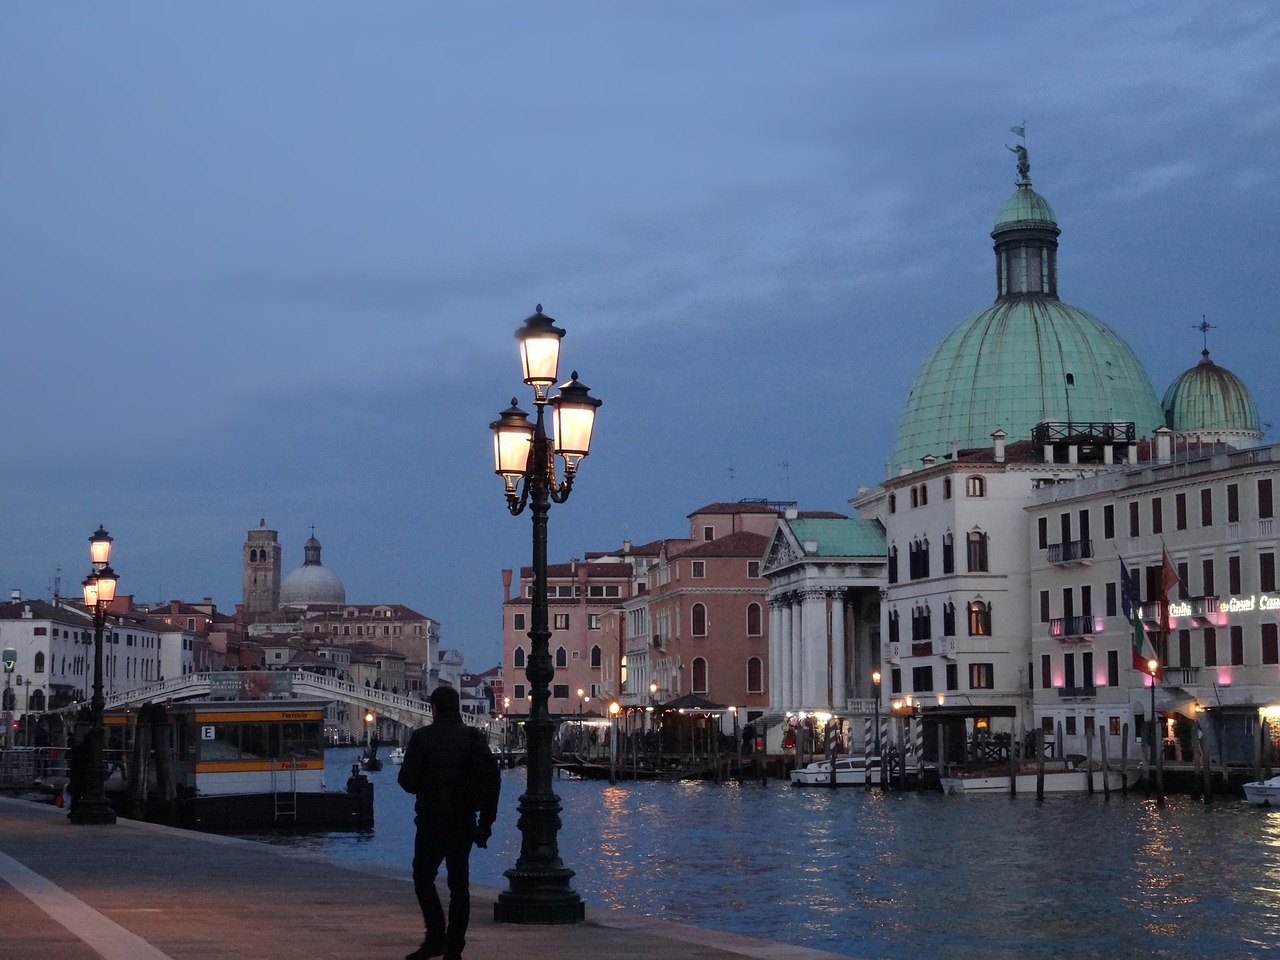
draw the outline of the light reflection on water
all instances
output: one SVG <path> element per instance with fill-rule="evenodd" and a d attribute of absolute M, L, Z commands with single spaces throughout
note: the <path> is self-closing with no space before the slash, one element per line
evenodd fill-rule
<path fill-rule="evenodd" d="M 1018 798 L 791 789 L 787 784 L 605 783 L 562 779 L 554 785 L 562 805 L 559 851 L 590 911 L 615 908 L 868 958 L 983 958 L 1260 957 L 1280 953 L 1280 813 L 1221 798 L 1208 808 L 1187 797 L 1171 797 L 1163 809 L 1141 796 Z M 370 833 L 291 836 L 278 840 L 345 859 L 409 870 L 413 827 L 412 799 L 395 785 L 396 766 L 371 775 L 376 785 L 376 829 Z M 518 858 L 517 802 L 526 785 L 524 770 L 505 772 L 501 814 L 488 850 L 477 850 L 472 865 L 473 881 L 505 889 L 504 873 Z M 346 772 L 353 758 L 338 750 L 330 752 L 330 769 Z"/>

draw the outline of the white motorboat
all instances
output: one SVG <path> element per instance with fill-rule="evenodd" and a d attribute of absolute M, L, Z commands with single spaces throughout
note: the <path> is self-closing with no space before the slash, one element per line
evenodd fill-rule
<path fill-rule="evenodd" d="M 868 768 L 862 757 L 845 757 L 835 759 L 836 786 L 865 786 L 867 782 Z M 811 763 L 803 768 L 793 770 L 789 773 L 793 786 L 829 786 L 831 782 L 832 761 L 823 760 Z M 879 770 L 878 761 L 875 757 L 869 759 L 871 783 L 879 783 Z"/>
<path fill-rule="evenodd" d="M 1246 802 L 1254 805 L 1263 806 L 1280 805 L 1280 775 L 1264 781 L 1247 782 L 1243 786 Z"/>
<path fill-rule="evenodd" d="M 1007 767 L 988 765 L 976 768 L 954 768 L 945 776 L 939 778 L 943 794 L 994 793 L 1010 793 L 1010 777 Z M 1044 793 L 1087 793 L 1089 770 L 1070 759 L 1045 759 L 1044 764 Z M 1035 762 L 1025 762 L 1020 765 L 1016 778 L 1016 791 L 1020 794 L 1034 794 L 1037 790 L 1037 768 Z M 1101 770 L 1093 771 L 1094 790 L 1100 792 L 1105 789 L 1120 790 L 1125 786 L 1123 770 L 1109 769 L 1104 783 Z"/>
<path fill-rule="evenodd" d="M 388 759 L 390 763 L 397 765 L 403 764 L 405 753 L 403 748 L 398 746 L 391 749 L 388 754 Z"/>

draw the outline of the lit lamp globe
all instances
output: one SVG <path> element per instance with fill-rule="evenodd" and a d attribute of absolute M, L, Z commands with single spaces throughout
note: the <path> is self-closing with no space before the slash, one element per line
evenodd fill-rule
<path fill-rule="evenodd" d="M 555 326 L 553 319 L 542 314 L 542 305 L 538 304 L 534 315 L 530 316 L 516 333 L 519 342 L 524 381 L 534 388 L 537 400 L 542 401 L 546 399 L 548 390 L 557 380 L 560 341 L 566 331 Z"/>
<path fill-rule="evenodd" d="M 549 401 L 553 408 L 554 452 L 564 458 L 567 469 L 574 470 L 579 460 L 588 456 L 596 411 L 603 401 L 590 396 L 589 389 L 577 379 L 575 370 L 570 381 L 560 386 L 558 395 Z"/>
<path fill-rule="evenodd" d="M 501 413 L 499 420 L 490 424 L 494 439 L 495 472 L 503 477 L 510 489 L 526 471 L 534 437 L 535 428 L 524 411 L 519 408 L 514 397 L 511 407 Z"/>
<path fill-rule="evenodd" d="M 100 571 L 108 567 L 113 539 L 105 530 L 101 524 L 98 529 L 89 539 L 91 560 L 95 569 Z"/>

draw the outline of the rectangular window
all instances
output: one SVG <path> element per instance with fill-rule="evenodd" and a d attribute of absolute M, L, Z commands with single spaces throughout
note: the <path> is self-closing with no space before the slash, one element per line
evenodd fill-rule
<path fill-rule="evenodd" d="M 1046 549 L 1048 545 L 1047 517 L 1039 517 L 1037 523 L 1038 549 Z"/>
<path fill-rule="evenodd" d="M 570 625 L 570 614 L 554 614 L 554 624 L 553 629 L 560 630 L 568 630 Z"/>
<path fill-rule="evenodd" d="M 1184 668 L 1192 666 L 1191 643 L 1191 634 L 1189 630 L 1180 630 L 1178 634 L 1178 648 L 1179 656 L 1178 665 Z"/>
<path fill-rule="evenodd" d="M 1205 628 L 1203 641 L 1204 643 L 1204 662 L 1206 667 L 1217 666 L 1216 635 L 1216 630 L 1213 628 Z"/>
<path fill-rule="evenodd" d="M 1274 552 L 1259 553 L 1259 589 L 1263 592 L 1274 592 L 1276 588 L 1276 569 Z"/>
<path fill-rule="evenodd" d="M 969 667 L 969 681 L 970 689 L 994 689 L 994 668 L 992 663 L 972 663 Z"/>
<path fill-rule="evenodd" d="M 587 616 L 587 628 L 590 630 L 599 630 L 601 626 L 601 615 L 596 613 L 589 613 Z"/>
<path fill-rule="evenodd" d="M 1278 625 L 1274 623 L 1262 623 L 1261 628 L 1262 663 L 1270 665 L 1280 663 L 1280 646 L 1278 646 Z"/>
<path fill-rule="evenodd" d="M 1092 589 L 1091 585 L 1082 585 L 1080 589 L 1080 598 L 1081 600 L 1080 613 L 1081 617 L 1093 618 L 1092 593 Z"/>
<path fill-rule="evenodd" d="M 1113 687 L 1118 687 L 1120 682 L 1119 673 L 1119 658 L 1118 651 L 1114 650 L 1107 651 L 1107 685 Z"/>
<path fill-rule="evenodd" d="M 1077 718 L 1073 713 L 1065 718 L 1065 731 L 1064 735 L 1073 736 L 1077 734 Z"/>
<path fill-rule="evenodd" d="M 1201 527 L 1210 527 L 1213 523 L 1213 513 L 1212 492 L 1211 488 L 1201 489 L 1200 497 Z"/>
<path fill-rule="evenodd" d="M 712 541 L 715 537 L 714 526 L 703 526 L 703 541 Z"/>
<path fill-rule="evenodd" d="M 1108 504 L 1103 506 L 1103 515 L 1104 539 L 1114 539 L 1115 535 L 1115 514 L 1114 505 Z"/>
<path fill-rule="evenodd" d="M 912 669 L 913 692 L 930 692 L 934 689 L 933 685 L 932 666 L 920 666 Z"/>
<path fill-rule="evenodd" d="M 1040 593 L 1040 623 L 1048 623 L 1050 620 L 1050 595 L 1048 590 L 1042 590 Z"/>
<path fill-rule="evenodd" d="M 1262 519 L 1273 517 L 1272 480 L 1269 478 L 1258 480 L 1258 517 Z"/>
<path fill-rule="evenodd" d="M 1093 673 L 1093 653 L 1089 651 L 1083 651 L 1081 655 L 1082 667 L 1082 685 L 1086 687 L 1094 687 L 1095 683 Z"/>
<path fill-rule="evenodd" d="M 954 691 L 959 689 L 958 671 L 958 663 L 951 662 L 946 664 L 945 675 L 946 673 L 946 689 L 949 691 Z"/>
<path fill-rule="evenodd" d="M 901 668 L 896 667 L 891 670 L 890 678 L 891 684 L 891 693 L 897 694 L 902 692 L 902 683 Z"/>
<path fill-rule="evenodd" d="M 1177 588 L 1178 598 L 1184 600 L 1188 598 L 1189 581 L 1188 574 L 1188 565 L 1185 561 L 1176 565 L 1178 580 Z"/>
<path fill-rule="evenodd" d="M 1234 625 L 1230 627 L 1230 645 L 1231 665 L 1235 666 L 1243 665 L 1244 661 L 1243 627 L 1240 625 Z"/>
<path fill-rule="evenodd" d="M 1151 519 L 1152 533 L 1157 534 L 1162 533 L 1163 529 L 1162 522 L 1162 498 L 1156 497 L 1151 500 Z"/>
<path fill-rule="evenodd" d="M 1233 555 L 1228 557 L 1228 573 L 1229 595 L 1236 596 L 1242 593 L 1241 560 L 1239 555 Z"/>
<path fill-rule="evenodd" d="M 705 578 L 705 561 L 695 560 L 692 563 L 692 577 L 696 579 Z"/>
<path fill-rule="evenodd" d="M 1202 591 L 1204 596 L 1212 596 L 1216 595 L 1214 576 L 1214 561 L 1210 558 L 1202 561 Z"/>
<path fill-rule="evenodd" d="M 1048 654 L 1043 654 L 1041 658 L 1041 688 L 1047 690 L 1052 687 L 1051 656 Z"/>
<path fill-rule="evenodd" d="M 1129 537 L 1137 537 L 1140 535 L 1140 511 L 1138 502 L 1134 501 L 1129 504 Z"/>
<path fill-rule="evenodd" d="M 552 698 L 555 699 L 567 700 L 569 696 L 569 689 L 568 684 L 554 684 L 552 691 Z"/>
<path fill-rule="evenodd" d="M 1073 689 L 1077 688 L 1076 667 L 1075 655 L 1067 652 L 1064 656 L 1064 688 Z"/>
<path fill-rule="evenodd" d="M 747 576 L 752 579 L 760 577 L 760 561 L 753 560 L 747 562 Z"/>
<path fill-rule="evenodd" d="M 1239 491 L 1238 484 L 1227 484 L 1226 492 L 1227 498 L 1227 522 L 1239 522 Z"/>
<path fill-rule="evenodd" d="M 1177 530 L 1186 530 L 1188 525 L 1187 518 L 1187 505 L 1185 493 L 1178 493 L 1175 497 L 1175 525 Z"/>
<path fill-rule="evenodd" d="M 1117 616 L 1117 584 L 1114 582 L 1108 582 L 1105 586 L 1105 614 L 1108 618 Z"/>

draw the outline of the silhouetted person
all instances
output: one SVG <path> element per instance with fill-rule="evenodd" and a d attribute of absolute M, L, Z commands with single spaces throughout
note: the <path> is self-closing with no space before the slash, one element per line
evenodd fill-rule
<path fill-rule="evenodd" d="M 500 785 L 500 769 L 481 731 L 463 725 L 459 694 L 454 688 L 441 686 L 430 695 L 434 722 L 412 732 L 398 777 L 399 786 L 415 796 L 416 830 L 413 864 L 414 885 L 425 925 L 424 942 L 405 960 L 421 960 L 442 955 L 448 960 L 460 960 L 470 913 L 469 860 L 472 843 L 485 848 L 497 813 Z M 442 861 L 445 866 L 450 900 L 447 923 L 435 882 Z"/>

